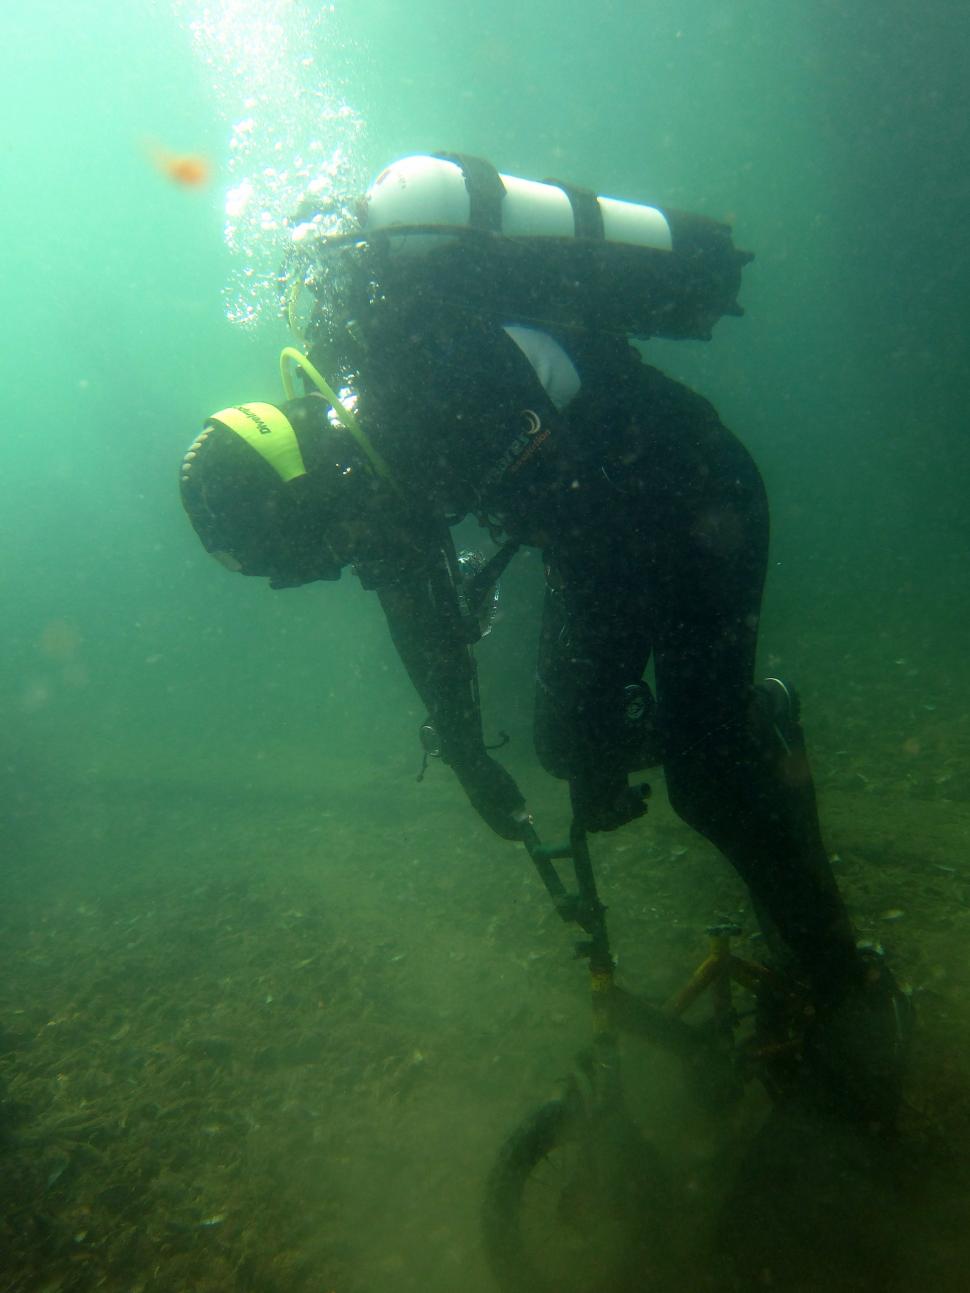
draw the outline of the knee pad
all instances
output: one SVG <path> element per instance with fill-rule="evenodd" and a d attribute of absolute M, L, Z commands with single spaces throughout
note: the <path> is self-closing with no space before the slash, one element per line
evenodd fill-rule
<path fill-rule="evenodd" d="M 761 723 L 773 739 L 778 742 L 786 754 L 804 748 L 804 738 L 800 722 L 801 710 L 800 697 L 791 682 L 770 675 L 754 686 L 756 713 Z"/>
<path fill-rule="evenodd" d="M 609 724 L 614 729 L 610 742 L 611 749 L 606 754 L 615 754 L 620 765 L 628 772 L 659 765 L 662 761 L 661 739 L 656 724 L 656 704 L 649 686 L 643 681 L 623 687 L 621 710 Z M 540 677 L 537 681 L 537 696 L 542 695 L 542 702 L 537 704 L 534 737 L 534 746 L 541 766 L 552 776 L 566 780 L 588 761 L 583 758 L 585 752 L 579 748 L 582 738 L 574 715 L 564 706 L 558 704 L 552 691 Z"/>

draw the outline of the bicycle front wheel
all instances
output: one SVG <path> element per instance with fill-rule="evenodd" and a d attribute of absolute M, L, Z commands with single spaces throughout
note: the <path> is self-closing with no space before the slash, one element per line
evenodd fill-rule
<path fill-rule="evenodd" d="M 630 1122 L 613 1120 L 605 1127 L 600 1118 L 590 1117 L 579 1100 L 553 1100 L 535 1111 L 508 1137 L 488 1178 L 483 1213 L 484 1242 L 489 1265 L 503 1293 L 631 1293 L 662 1287 L 662 1249 L 664 1194 L 657 1160 Z"/>

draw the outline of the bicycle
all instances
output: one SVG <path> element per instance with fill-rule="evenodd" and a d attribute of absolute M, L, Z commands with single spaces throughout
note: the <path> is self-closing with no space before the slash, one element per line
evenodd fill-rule
<path fill-rule="evenodd" d="M 616 1293 L 674 1286 L 664 1240 L 669 1228 L 672 1193 L 660 1161 L 628 1110 L 622 1080 L 619 1035 L 627 1032 L 657 1044 L 681 1059 L 692 1091 L 708 1109 L 722 1108 L 737 1100 L 748 1082 L 757 1076 L 771 1099 L 778 1100 L 797 1077 L 801 1039 L 812 1015 L 806 993 L 772 968 L 734 954 L 730 941 L 742 931 L 731 923 L 709 928 L 710 952 L 672 1000 L 661 1006 L 636 996 L 616 983 L 604 908 L 599 898 L 585 833 L 573 823 L 568 844 L 543 845 L 530 824 L 523 825 L 523 842 L 560 916 L 586 933 L 576 952 L 589 961 L 594 1032 L 590 1048 L 581 1053 L 560 1094 L 533 1112 L 507 1137 L 486 1182 L 482 1229 L 491 1273 L 505 1293 Z M 753 1028 L 741 1036 L 742 1015 L 732 1000 L 735 983 L 751 992 Z M 713 1009 L 706 1025 L 690 1025 L 682 1016 L 703 995 L 710 995 Z M 571 858 L 577 890 L 569 893 L 553 863 Z"/>

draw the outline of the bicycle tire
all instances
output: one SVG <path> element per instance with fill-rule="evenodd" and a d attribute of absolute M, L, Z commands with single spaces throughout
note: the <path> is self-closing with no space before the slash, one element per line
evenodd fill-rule
<path fill-rule="evenodd" d="M 554 1099 L 535 1111 L 506 1139 L 487 1180 L 483 1212 L 484 1247 L 491 1271 L 502 1293 L 619 1293 L 650 1288 L 650 1270 L 656 1271 L 656 1248 L 661 1231 L 630 1224 L 631 1213 L 612 1189 L 602 1187 L 588 1161 L 590 1121 L 581 1100 Z M 652 1205 L 661 1192 L 653 1188 L 640 1192 L 644 1214 L 658 1217 Z M 624 1156 L 641 1143 L 635 1130 L 625 1126 Z M 630 1172 L 624 1172 L 619 1184 L 632 1198 Z"/>

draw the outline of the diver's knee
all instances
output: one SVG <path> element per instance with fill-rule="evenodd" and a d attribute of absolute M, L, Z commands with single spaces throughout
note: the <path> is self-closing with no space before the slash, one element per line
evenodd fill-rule
<path fill-rule="evenodd" d="M 811 775 L 800 719 L 800 700 L 793 686 L 786 681 L 773 676 L 753 685 L 750 705 L 736 719 L 723 723 L 667 756 L 664 762 L 669 803 L 679 818 L 709 838 L 742 829 L 746 818 L 754 811 L 758 816 L 788 814 L 794 805 L 813 805 Z"/>

